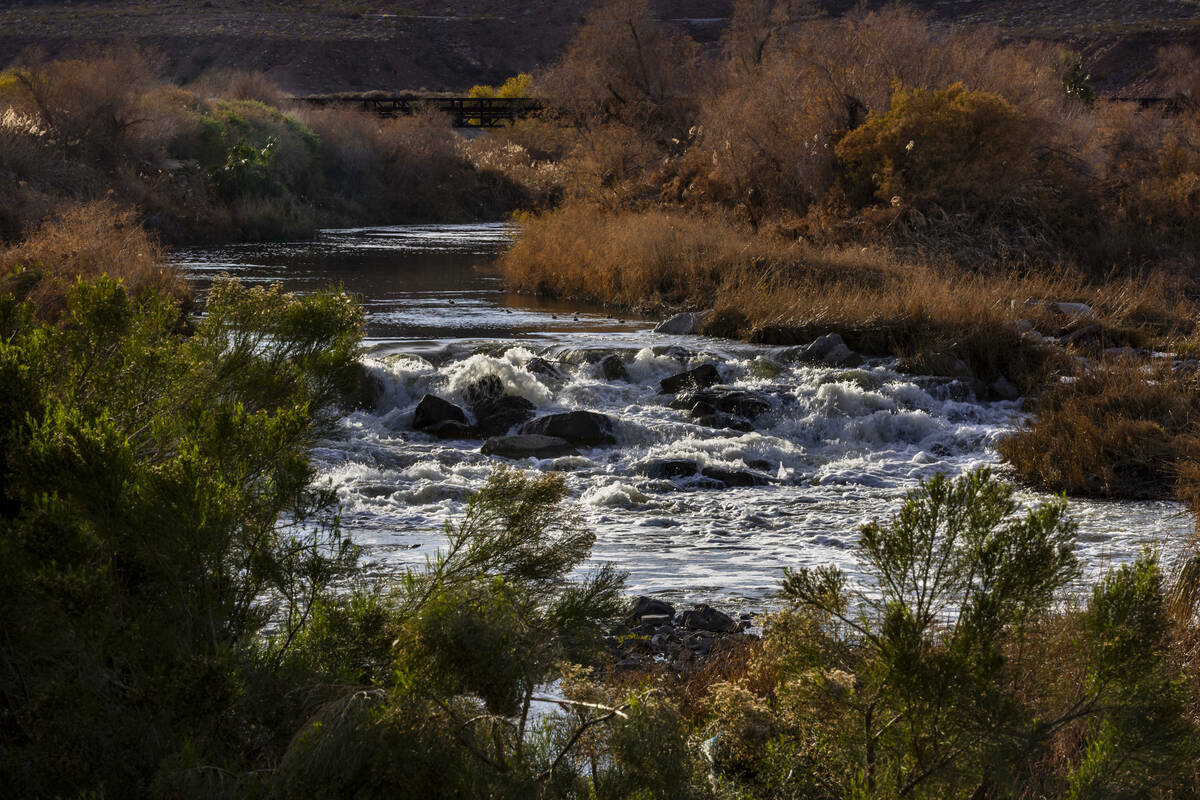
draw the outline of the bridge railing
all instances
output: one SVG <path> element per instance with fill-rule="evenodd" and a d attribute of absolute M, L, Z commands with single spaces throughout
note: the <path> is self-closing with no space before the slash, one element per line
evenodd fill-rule
<path fill-rule="evenodd" d="M 390 117 L 413 114 L 423 108 L 433 108 L 449 115 L 456 127 L 469 127 L 486 128 L 529 116 L 543 110 L 544 105 L 534 98 L 495 98 L 436 96 L 385 96 L 373 95 L 351 95 L 317 96 L 297 98 L 298 102 L 320 107 L 353 107 L 385 117 Z"/>

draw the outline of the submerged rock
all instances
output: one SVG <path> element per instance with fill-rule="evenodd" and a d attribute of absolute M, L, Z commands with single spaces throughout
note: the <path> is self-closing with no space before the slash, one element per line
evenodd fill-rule
<path fill-rule="evenodd" d="M 534 416 L 535 405 L 523 397 L 506 394 L 502 381 L 496 375 L 488 375 L 468 385 L 464 394 L 477 420 L 477 426 L 485 435 L 494 436 L 503 434 Z"/>
<path fill-rule="evenodd" d="M 714 385 L 722 383 L 722 378 L 715 366 L 711 364 L 704 364 L 693 369 L 663 379 L 660 383 L 660 392 L 668 394 L 674 394 L 687 389 L 704 389 Z"/>
<path fill-rule="evenodd" d="M 354 410 L 372 410 L 376 408 L 379 400 L 385 392 L 385 386 L 382 380 L 361 363 L 356 363 L 353 368 L 353 373 L 349 388 L 343 394 L 341 400 L 346 408 Z"/>
<path fill-rule="evenodd" d="M 696 462 L 684 459 L 667 459 L 669 460 L 653 461 L 643 465 L 639 468 L 645 476 L 653 478 L 668 479 L 679 477 L 688 477 L 698 474 L 700 469 Z"/>
<path fill-rule="evenodd" d="M 702 470 L 703 475 L 708 478 L 722 482 L 727 488 L 740 488 L 766 485 L 770 482 L 766 476 L 743 470 L 731 470 L 715 467 L 707 467 Z"/>
<path fill-rule="evenodd" d="M 574 411 L 540 417 L 525 423 L 520 429 L 520 434 L 533 434 L 561 438 L 575 445 L 589 446 L 615 444 L 614 421 L 606 415 L 588 411 Z"/>
<path fill-rule="evenodd" d="M 426 394 L 418 404 L 413 417 L 412 428 L 421 431 L 428 430 L 442 423 L 451 422 L 467 425 L 467 419 L 465 411 L 458 406 L 434 395 Z"/>
<path fill-rule="evenodd" d="M 506 395 L 492 402 L 474 406 L 473 410 L 476 416 L 478 427 L 488 435 L 501 435 L 534 416 L 535 406 L 530 401 L 518 396 Z"/>
<path fill-rule="evenodd" d="M 559 368 L 549 361 L 540 357 L 535 357 L 525 364 L 526 369 L 532 374 L 554 382 L 561 382 L 565 381 L 567 377 Z"/>
<path fill-rule="evenodd" d="M 1021 394 L 1019 389 L 1010 381 L 1005 376 L 1001 375 L 989 387 L 993 395 L 1002 400 L 1014 401 L 1020 398 Z"/>
<path fill-rule="evenodd" d="M 701 416 L 710 409 L 714 412 L 719 412 L 738 416 L 751 420 L 771 410 L 774 405 L 763 395 L 756 392 L 732 389 L 710 389 L 684 393 L 668 404 L 672 408 L 691 411 L 694 415 Z M 699 409 L 695 408 L 698 404 L 702 404 Z"/>
<path fill-rule="evenodd" d="M 503 383 L 497 375 L 486 375 L 468 385 L 464 393 L 465 400 L 472 408 L 494 402 L 506 395 Z"/>
<path fill-rule="evenodd" d="M 534 434 L 516 434 L 517 435 L 490 437 L 481 448 L 482 454 L 500 456 L 514 459 L 535 458 L 550 458 L 576 454 L 575 448 L 567 440 L 557 437 Z"/>
<path fill-rule="evenodd" d="M 682 362 L 686 362 L 697 355 L 692 351 L 677 345 L 673 345 L 665 346 L 659 345 L 651 348 L 651 351 L 654 355 L 668 357 Z"/>
<path fill-rule="evenodd" d="M 671 335 L 694 335 L 699 333 L 700 327 L 706 316 L 711 313 L 711 310 L 696 312 L 686 312 L 675 315 L 668 319 L 661 322 L 654 328 L 654 332 Z"/>
<path fill-rule="evenodd" d="M 756 358 L 749 364 L 749 371 L 755 377 L 765 379 L 769 379 L 777 377 L 782 371 L 782 367 L 770 360 L 761 356 Z"/>
<path fill-rule="evenodd" d="M 575 366 L 601 363 L 606 359 L 613 356 L 623 360 L 621 354 L 636 352 L 627 349 L 621 350 L 610 348 L 578 348 L 564 351 L 557 359 L 561 362 Z"/>

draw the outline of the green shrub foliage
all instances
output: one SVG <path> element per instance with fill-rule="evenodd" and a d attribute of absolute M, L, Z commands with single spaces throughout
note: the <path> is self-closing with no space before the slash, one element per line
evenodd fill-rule
<path fill-rule="evenodd" d="M 314 472 L 306 456 L 318 420 L 356 359 L 363 315 L 356 304 L 338 291 L 297 298 L 273 289 L 248 289 L 230 281 L 216 284 L 205 315 L 190 333 L 175 301 L 155 295 L 135 299 L 117 281 L 102 278 L 76 285 L 59 325 L 40 324 L 12 295 L 2 300 L 0 435 L 4 457 L 0 548 L 3 564 L 3 717 L 0 726 L 5 784 L 35 794 L 96 790 L 123 797 L 140 793 L 167 758 L 203 758 L 233 770 L 248 753 L 251 675 L 278 654 L 307 618 L 313 599 L 353 565 L 354 551 L 340 533 L 332 490 L 313 485 Z M 270 628 L 281 643 L 269 654 L 262 653 L 262 636 Z"/>
<path fill-rule="evenodd" d="M 1062 601 L 1080 577 L 1064 500 L 1022 510 L 1010 489 L 983 469 L 953 480 L 938 475 L 912 492 L 894 517 L 861 528 L 857 588 L 835 567 L 789 570 L 781 588 L 786 608 L 767 622 L 765 643 L 740 656 L 742 667 L 678 678 L 653 671 L 616 681 L 603 643 L 622 607 L 623 576 L 607 566 L 584 570 L 594 539 L 569 506 L 563 476 L 499 469 L 445 527 L 446 544 L 423 565 L 386 582 L 368 582 L 339 526 L 334 490 L 317 482 L 306 452 L 361 376 L 357 361 L 363 311 L 341 291 L 301 296 L 219 280 L 210 292 L 204 317 L 189 320 L 167 293 L 129 293 L 118 280 L 79 280 L 52 323 L 14 293 L 0 297 L 0 775 L 8 796 L 653 798 L 1182 797 L 1195 790 L 1196 726 L 1161 572 L 1151 554 L 1112 571 L 1073 606 Z"/>

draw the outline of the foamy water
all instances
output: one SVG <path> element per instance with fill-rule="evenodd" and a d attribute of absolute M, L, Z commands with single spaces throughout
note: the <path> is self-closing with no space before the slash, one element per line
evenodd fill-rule
<path fill-rule="evenodd" d="M 507 239 L 502 226 L 425 226 L 326 232 L 317 242 L 180 253 L 180 260 L 201 280 L 226 269 L 250 280 L 283 279 L 297 289 L 332 280 L 363 294 L 370 315 L 367 366 L 385 387 L 376 409 L 348 414 L 314 453 L 322 478 L 337 485 L 348 533 L 365 548 L 372 569 L 385 573 L 422 560 L 444 542 L 443 525 L 499 463 L 563 473 L 579 511 L 598 536 L 592 562 L 612 562 L 629 573 L 630 590 L 695 601 L 768 603 L 785 568 L 835 563 L 854 573 L 857 526 L 895 510 L 907 490 L 939 471 L 953 475 L 996 461 L 994 444 L 1021 415 L 1019 402 L 979 403 L 954 382 L 897 373 L 894 361 L 878 358 L 854 370 L 792 363 L 781 350 L 697 337 L 654 335 L 651 323 L 616 320 L 601 312 L 507 295 L 488 264 Z M 442 441 L 410 429 L 415 406 L 426 392 L 465 406 L 466 386 L 487 375 L 499 377 L 507 392 L 530 400 L 541 414 L 580 409 L 604 413 L 616 420 L 617 444 L 561 458 L 515 462 L 481 455 L 479 442 Z M 1070 506 L 1079 525 L 1078 552 L 1091 575 L 1154 545 L 1169 552 L 1191 524 L 1173 503 L 1105 503 L 1077 501 Z M 657 390 L 661 379 L 703 363 L 716 363 L 725 387 L 755 392 L 772 406 L 748 432 L 704 428 Z M 769 482 L 764 487 L 715 489 L 700 475 L 675 480 L 647 477 L 652 463 L 685 459 L 703 467 L 751 471 Z M 630 380 L 605 380 L 589 349 L 619 354 Z M 555 362 L 564 376 L 555 380 L 527 369 L 535 356 Z"/>

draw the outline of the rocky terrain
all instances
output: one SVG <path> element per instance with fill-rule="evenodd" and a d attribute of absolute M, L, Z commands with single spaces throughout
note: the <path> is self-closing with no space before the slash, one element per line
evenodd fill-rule
<path fill-rule="evenodd" d="M 163 51 L 174 77 L 187 81 L 213 66 L 260 70 L 295 94 L 369 90 L 459 91 L 481 82 L 494 83 L 555 59 L 593 0 L 538 0 L 522 3 L 473 0 L 404 0 L 400 2 L 348 2 L 325 0 L 296 3 L 209 0 L 205 3 L 103 1 L 91 2 L 21 2 L 0 4 L 0 63 L 7 63 L 31 46 L 55 56 L 90 42 L 136 41 Z M 1147 82 L 1156 49 L 1174 42 L 1200 44 L 1200 6 L 1192 0 L 1064 0 L 1058 3 L 1047 0 L 916 0 L 910 4 L 948 24 L 993 25 L 1015 37 L 1063 41 L 1081 53 L 1100 92 L 1144 94 L 1154 89 Z M 714 42 L 727 23 L 733 0 L 656 0 L 658 16 L 684 27 L 700 41 Z M 838 15 L 857 5 L 847 0 L 820 0 L 823 12 Z"/>

